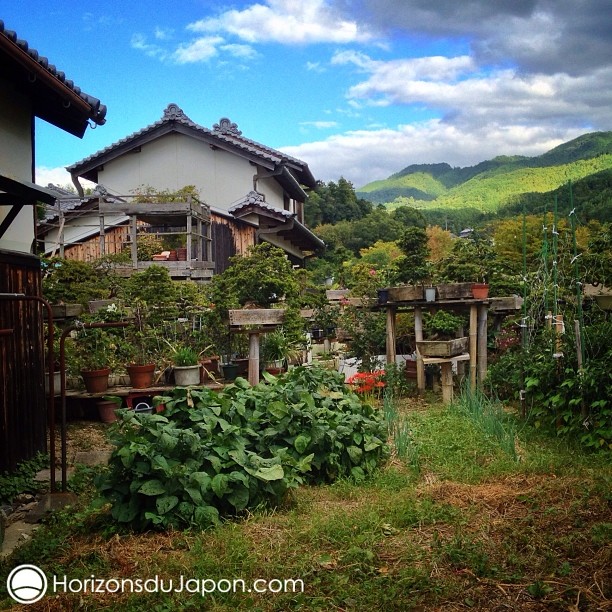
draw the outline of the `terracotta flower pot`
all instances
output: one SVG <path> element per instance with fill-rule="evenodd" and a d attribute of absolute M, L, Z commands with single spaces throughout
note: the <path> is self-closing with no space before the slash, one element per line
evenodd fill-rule
<path fill-rule="evenodd" d="M 144 365 L 130 365 L 126 368 L 130 378 L 130 383 L 132 387 L 140 389 L 150 387 L 153 383 L 155 368 L 155 364 L 146 364 Z"/>
<path fill-rule="evenodd" d="M 109 400 L 101 400 L 96 403 L 101 421 L 105 423 L 111 423 L 116 421 L 117 417 L 115 411 L 118 407 L 116 402 Z"/>
<path fill-rule="evenodd" d="M 87 392 L 92 393 L 104 393 L 108 388 L 108 383 L 110 372 L 110 368 L 102 368 L 104 369 L 92 370 L 81 370 L 81 375 L 84 381 Z"/>
<path fill-rule="evenodd" d="M 474 283 L 472 286 L 472 295 L 474 299 L 487 299 L 489 292 L 489 285 L 485 283 Z"/>

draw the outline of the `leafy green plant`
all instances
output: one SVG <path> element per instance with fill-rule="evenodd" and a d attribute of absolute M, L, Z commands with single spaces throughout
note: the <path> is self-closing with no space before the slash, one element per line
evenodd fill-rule
<path fill-rule="evenodd" d="M 16 496 L 22 493 L 36 493 L 44 483 L 34 481 L 34 477 L 37 472 L 48 465 L 48 456 L 39 452 L 34 458 L 21 462 L 13 472 L 9 473 L 0 474 L 0 504 L 10 504 Z"/>
<path fill-rule="evenodd" d="M 381 414 L 345 388 L 341 374 L 300 366 L 279 379 L 266 374 L 266 382 L 252 388 L 243 378 L 219 393 L 203 389 L 176 389 L 173 396 L 158 398 L 166 407 L 163 415 L 137 415 L 124 411 L 112 439 L 116 449 L 111 457 L 108 473 L 98 477 L 97 484 L 103 499 L 112 503 L 112 518 L 139 529 L 195 526 L 202 529 L 217 524 L 220 516 L 237 514 L 248 508 L 281 503 L 289 490 L 304 482 L 327 482 L 342 476 L 361 478 L 374 470 L 386 455 L 385 430 Z"/>
<path fill-rule="evenodd" d="M 187 346 L 179 346 L 173 354 L 173 362 L 175 366 L 182 367 L 197 365 L 199 356 L 197 351 L 191 347 Z"/>

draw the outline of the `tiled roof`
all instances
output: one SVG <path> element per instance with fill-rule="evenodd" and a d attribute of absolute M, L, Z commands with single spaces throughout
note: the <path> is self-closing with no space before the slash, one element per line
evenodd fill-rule
<path fill-rule="evenodd" d="M 105 124 L 105 118 L 107 110 L 106 106 L 101 104 L 100 100 L 85 93 L 71 80 L 66 78 L 65 73 L 59 70 L 45 57 L 39 54 L 37 50 L 29 47 L 28 41 L 18 38 L 16 32 L 5 28 L 4 22 L 0 19 L 0 35 L 4 36 L 23 51 L 42 68 L 61 83 L 71 90 L 91 107 L 92 111 L 90 117 L 96 124 L 101 125 Z"/>
<path fill-rule="evenodd" d="M 275 207 L 266 203 L 264 195 L 255 191 L 251 191 L 241 200 L 231 206 L 228 210 L 228 212 L 234 214 L 249 206 L 256 206 L 262 209 L 282 216 L 288 218 L 295 217 L 294 213 L 286 210 Z"/>
<path fill-rule="evenodd" d="M 219 123 L 214 125 L 212 130 L 194 122 L 175 104 L 169 104 L 161 119 L 91 155 L 78 162 L 67 167 L 67 171 L 73 171 L 84 166 L 88 166 L 98 158 L 110 153 L 115 149 L 132 141 L 136 141 L 141 137 L 167 124 L 180 124 L 194 130 L 222 143 L 225 143 L 261 158 L 276 164 L 287 162 L 295 165 L 305 172 L 310 172 L 306 163 L 276 150 L 244 137 L 236 125 L 226 118 L 222 118 Z"/>

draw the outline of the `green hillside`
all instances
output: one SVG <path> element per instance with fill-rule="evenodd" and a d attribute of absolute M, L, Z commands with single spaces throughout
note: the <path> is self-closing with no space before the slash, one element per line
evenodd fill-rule
<path fill-rule="evenodd" d="M 406 204 L 420 208 L 468 208 L 491 212 L 513 204 L 522 194 L 550 192 L 571 180 L 576 181 L 612 168 L 612 132 L 597 132 L 586 134 L 552 149 L 538 157 L 500 156 L 467 168 L 453 168 L 446 163 L 434 164 L 411 165 L 383 180 L 373 182 L 357 190 L 358 197 L 385 204 L 390 210 Z"/>

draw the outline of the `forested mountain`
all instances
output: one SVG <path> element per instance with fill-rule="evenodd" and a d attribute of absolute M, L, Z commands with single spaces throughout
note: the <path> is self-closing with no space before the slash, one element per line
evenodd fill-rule
<path fill-rule="evenodd" d="M 538 157 L 500 156 L 467 168 L 453 168 L 447 163 L 411 165 L 383 180 L 374 182 L 357 189 L 357 196 L 375 203 L 384 203 L 389 210 L 407 204 L 425 210 L 438 209 L 470 209 L 487 213 L 513 209 L 524 201 L 539 207 L 537 195 L 553 191 L 571 181 L 579 182 L 587 177 L 594 177 L 593 186 L 602 187 L 609 195 L 612 164 L 612 132 L 597 132 L 586 134 L 552 149 Z"/>

